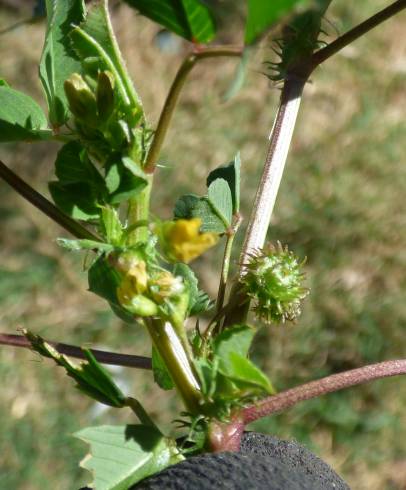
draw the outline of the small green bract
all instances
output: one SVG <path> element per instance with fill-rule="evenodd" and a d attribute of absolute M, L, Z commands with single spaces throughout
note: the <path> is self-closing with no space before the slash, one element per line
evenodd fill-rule
<path fill-rule="evenodd" d="M 258 318 L 266 323 L 277 323 L 294 320 L 300 315 L 302 301 L 310 291 L 302 285 L 305 277 L 301 270 L 304 262 L 299 260 L 287 247 L 283 247 L 279 241 L 276 246 L 270 244 L 265 249 L 252 253 L 250 261 L 245 266 L 246 272 L 242 280 L 248 295 L 255 300 L 254 311 Z"/>

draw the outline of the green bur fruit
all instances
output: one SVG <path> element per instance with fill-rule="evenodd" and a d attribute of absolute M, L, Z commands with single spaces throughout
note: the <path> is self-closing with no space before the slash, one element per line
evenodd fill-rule
<path fill-rule="evenodd" d="M 302 286 L 304 275 L 301 269 L 304 261 L 300 261 L 292 252 L 278 242 L 276 246 L 270 245 L 266 248 L 251 255 L 249 263 L 245 265 L 246 272 L 242 280 L 250 297 L 255 300 L 254 311 L 259 319 L 267 323 L 276 323 L 295 320 L 300 315 L 302 300 L 308 295 L 309 290 Z"/>

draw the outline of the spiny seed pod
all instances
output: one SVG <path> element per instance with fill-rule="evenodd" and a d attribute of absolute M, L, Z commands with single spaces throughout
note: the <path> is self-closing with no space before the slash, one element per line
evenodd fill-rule
<path fill-rule="evenodd" d="M 310 291 L 302 285 L 305 275 L 300 271 L 304 261 L 300 261 L 294 254 L 277 242 L 277 246 L 269 245 L 263 250 L 251 254 L 251 258 L 248 263 L 244 264 L 245 274 L 242 279 L 248 295 L 255 300 L 254 311 L 259 319 L 267 323 L 276 323 L 295 320 L 300 314 L 302 301 Z"/>

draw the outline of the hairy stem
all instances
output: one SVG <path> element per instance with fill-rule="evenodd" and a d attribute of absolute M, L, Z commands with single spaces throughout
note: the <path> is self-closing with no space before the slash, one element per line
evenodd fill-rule
<path fill-rule="evenodd" d="M 15 191 L 50 218 L 77 238 L 82 239 L 89 239 L 97 241 L 101 241 L 99 237 L 88 230 L 80 224 L 62 212 L 49 201 L 36 191 L 3 163 L 0 160 L 0 177 L 10 185 Z"/>
<path fill-rule="evenodd" d="M 237 413 L 242 417 L 245 424 L 287 409 L 302 401 L 307 400 L 350 387 L 387 377 L 406 374 L 406 359 L 392 360 L 366 366 L 336 374 L 317 380 L 313 381 L 266 398 L 253 405 L 244 408 Z"/>
<path fill-rule="evenodd" d="M 340 37 L 323 48 L 314 53 L 311 58 L 311 65 L 313 69 L 344 48 L 380 24 L 401 11 L 406 8 L 406 0 L 398 0 L 389 6 L 355 27 Z"/>
<path fill-rule="evenodd" d="M 90 349 L 91 353 L 95 356 L 96 360 L 104 364 L 116 365 L 120 366 L 143 369 L 149 370 L 152 369 L 151 359 L 146 357 L 134 355 L 122 354 L 98 350 L 99 349 Z M 60 353 L 72 357 L 85 360 L 86 358 L 81 348 L 73 345 L 45 340 L 49 344 Z M 8 334 L 0 333 L 0 345 L 4 345 L 27 348 L 31 350 L 31 344 L 27 338 L 22 335 Z"/>
<path fill-rule="evenodd" d="M 248 263 L 251 252 L 263 248 L 283 173 L 295 126 L 305 82 L 303 80 L 292 79 L 285 81 L 278 110 L 270 137 L 270 141 L 263 171 L 254 201 L 240 257 L 240 266 L 239 277 L 244 276 L 244 264 Z M 249 302 L 245 296 L 240 283 L 236 282 L 231 292 L 231 296 L 240 295 L 241 299 L 236 306 L 227 316 L 225 320 L 225 326 L 245 321 L 249 307 Z"/>
<path fill-rule="evenodd" d="M 249 221 L 240 259 L 241 266 L 240 275 L 244 275 L 244 264 L 248 261 L 250 253 L 263 247 L 271 218 L 290 146 L 303 92 L 304 82 L 295 80 L 287 80 L 284 85 L 281 96 L 281 100 L 270 137 L 269 147 L 261 179 L 258 187 Z"/>
<path fill-rule="evenodd" d="M 188 411 L 194 414 L 198 414 L 202 397 L 198 380 L 196 376 L 188 354 L 182 343 L 182 342 L 174 328 L 170 323 L 160 319 L 146 319 L 145 322 L 154 345 L 164 362 L 178 391 L 182 398 Z"/>
<path fill-rule="evenodd" d="M 189 74 L 195 65 L 206 58 L 235 56 L 240 57 L 242 54 L 243 48 L 231 46 L 220 46 L 218 47 L 212 47 L 204 48 L 198 52 L 191 53 L 185 58 L 178 71 L 172 84 L 166 99 L 162 110 L 151 146 L 149 150 L 144 170 L 148 173 L 153 173 L 156 167 L 157 161 L 175 109 L 178 99 Z"/>

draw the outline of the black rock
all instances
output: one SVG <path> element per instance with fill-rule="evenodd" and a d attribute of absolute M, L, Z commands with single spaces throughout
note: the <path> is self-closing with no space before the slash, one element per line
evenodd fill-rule
<path fill-rule="evenodd" d="M 243 437 L 240 453 L 226 453 L 208 454 L 190 458 L 174 466 L 167 468 L 158 474 L 146 479 L 134 486 L 132 490 L 211 490 L 215 489 L 224 490 L 349 490 L 349 486 L 324 462 L 298 443 L 287 441 L 282 441 L 266 435 L 254 433 L 246 433 Z"/>

